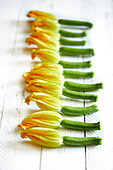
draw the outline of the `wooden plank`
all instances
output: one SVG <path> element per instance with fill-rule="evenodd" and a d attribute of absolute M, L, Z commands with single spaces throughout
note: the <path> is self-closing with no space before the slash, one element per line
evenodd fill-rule
<path fill-rule="evenodd" d="M 99 136 L 103 138 L 102 146 L 92 147 L 87 147 L 86 152 L 86 158 L 87 164 L 86 169 L 93 169 L 91 170 L 100 169 L 113 169 L 113 164 L 111 158 L 112 153 L 113 155 L 113 150 L 108 147 L 108 145 L 111 146 L 108 141 L 112 141 L 112 136 L 110 132 L 111 132 L 112 126 L 111 120 L 112 114 L 111 112 L 112 108 L 111 100 L 109 94 L 112 93 L 112 82 L 111 77 L 113 77 L 108 75 L 112 73 L 111 67 L 112 69 L 111 63 L 113 62 L 112 55 L 112 50 L 111 46 L 112 36 L 110 36 L 111 31 L 107 31 L 112 29 L 113 27 L 112 21 L 111 18 L 111 5 L 110 1 L 103 1 L 103 3 L 100 1 L 92 1 L 94 2 L 89 2 L 87 9 L 91 9 L 91 13 L 90 16 L 94 22 L 94 28 L 92 29 L 88 38 L 89 45 L 91 45 L 95 50 L 95 54 L 94 58 L 92 58 L 93 67 L 92 68 L 95 73 L 95 78 L 91 81 L 85 81 L 85 83 L 88 83 L 103 82 L 104 86 L 104 90 L 100 91 L 94 93 L 99 95 L 97 104 L 100 111 L 95 114 L 90 115 L 86 116 L 86 121 L 89 122 L 94 122 L 101 121 L 102 129 L 101 131 L 87 132 L 86 136 Z M 109 68 L 105 66 L 109 64 Z M 109 97 L 109 101 L 108 103 L 108 99 Z M 86 102 L 86 106 L 88 105 Z M 86 12 L 85 10 L 84 13 Z"/>

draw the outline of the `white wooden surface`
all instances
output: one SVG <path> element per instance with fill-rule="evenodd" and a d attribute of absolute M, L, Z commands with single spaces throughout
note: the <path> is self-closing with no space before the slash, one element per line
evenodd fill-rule
<path fill-rule="evenodd" d="M 112 124 L 113 116 L 112 98 L 113 92 L 113 71 L 112 67 L 113 63 L 113 46 L 112 48 L 113 40 L 113 0 L 85 0 L 71 0 L 67 1 L 63 0 L 14 0 L 10 1 L 6 0 L 0 2 L 0 54 L 0 128 L 0 170 L 52 170 L 101 170 L 113 170 L 113 122 Z M 94 27 L 88 33 L 87 42 L 87 47 L 92 47 L 95 51 L 95 56 L 91 59 L 93 64 L 91 70 L 95 71 L 95 77 L 90 80 L 85 80 L 84 83 L 102 82 L 104 83 L 104 90 L 97 92 L 99 96 L 97 104 L 100 111 L 89 116 L 72 118 L 76 120 L 91 122 L 101 121 L 102 130 L 98 132 L 87 132 L 85 136 L 99 136 L 103 138 L 102 146 L 77 148 L 69 147 L 64 147 L 57 149 L 50 149 L 38 146 L 26 140 L 20 139 L 16 125 L 20 123 L 23 118 L 37 109 L 36 105 L 33 103 L 28 107 L 24 102 L 24 98 L 26 94 L 24 87 L 25 83 L 21 76 L 24 72 L 29 71 L 34 64 L 30 57 L 30 52 L 25 43 L 25 39 L 28 35 L 29 25 L 28 19 L 26 17 L 26 13 L 33 9 L 40 10 L 56 14 L 59 17 L 80 19 L 90 21 L 94 23 Z M 84 136 L 85 134 L 81 132 L 72 131 L 60 129 L 63 134 L 75 136 Z M 64 104 L 69 104 L 75 106 L 83 106 L 84 102 L 73 102 L 62 99 Z M 85 107 L 89 104 L 85 103 Z M 79 81 L 83 83 L 83 80 Z"/>

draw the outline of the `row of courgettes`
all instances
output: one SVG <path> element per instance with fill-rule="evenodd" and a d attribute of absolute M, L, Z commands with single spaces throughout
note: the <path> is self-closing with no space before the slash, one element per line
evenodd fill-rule
<path fill-rule="evenodd" d="M 26 43 L 29 45 L 36 45 L 37 47 L 32 50 L 31 55 L 32 59 L 38 57 L 41 61 L 41 63 L 36 64 L 31 70 L 23 75 L 25 80 L 28 85 L 25 87 L 28 92 L 32 93 L 24 99 L 28 105 L 30 101 L 34 101 L 38 106 L 41 109 L 25 118 L 23 120 L 17 127 L 23 129 L 19 132 L 22 138 L 26 138 L 27 137 L 36 143 L 42 146 L 51 147 L 59 147 L 63 145 L 75 146 L 94 145 L 100 145 L 102 139 L 98 137 L 88 137 L 82 138 L 66 136 L 62 136 L 61 132 L 55 129 L 61 126 L 68 129 L 79 130 L 100 130 L 100 122 L 94 123 L 79 122 L 62 118 L 63 115 L 74 116 L 79 116 L 93 113 L 98 111 L 98 108 L 95 104 L 88 107 L 80 107 L 62 106 L 62 102 L 60 98 L 62 94 L 63 95 L 69 98 L 86 100 L 95 102 L 97 99 L 97 95 L 84 93 L 97 90 L 103 88 L 103 83 L 89 84 L 82 84 L 70 81 L 64 81 L 64 78 L 91 78 L 94 76 L 94 72 L 82 72 L 63 69 L 64 68 L 86 68 L 91 67 L 91 61 L 77 62 L 71 62 L 60 60 L 60 55 L 73 56 L 77 57 L 86 56 L 90 56 L 94 55 L 94 50 L 89 48 L 90 49 L 82 48 L 72 48 L 64 46 L 60 47 L 60 45 L 65 45 L 78 46 L 85 45 L 86 41 L 78 41 L 68 39 L 63 37 L 69 37 L 74 38 L 83 37 L 87 36 L 86 31 L 76 32 L 72 32 L 62 29 L 60 25 L 65 25 L 77 27 L 83 27 L 89 29 L 93 27 L 93 25 L 91 22 L 70 20 L 61 19 L 57 19 L 55 15 L 44 12 L 32 10 L 26 16 L 35 18 L 31 25 L 31 30 L 32 32 L 29 37 L 26 38 Z"/>

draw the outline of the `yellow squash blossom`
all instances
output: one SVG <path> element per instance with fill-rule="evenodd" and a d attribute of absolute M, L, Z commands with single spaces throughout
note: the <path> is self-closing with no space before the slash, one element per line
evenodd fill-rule
<path fill-rule="evenodd" d="M 31 10 L 27 15 L 27 17 L 34 17 L 36 19 L 48 19 L 52 20 L 57 21 L 57 17 L 55 15 L 45 12 L 35 10 Z"/>
<path fill-rule="evenodd" d="M 37 20 L 33 22 L 32 21 L 31 27 L 31 31 L 44 32 L 42 33 L 53 34 L 58 33 L 60 29 L 60 24 L 59 23 L 52 20 Z"/>
<path fill-rule="evenodd" d="M 58 36 L 53 36 L 53 37 L 48 35 L 44 33 L 33 32 L 29 37 L 27 37 L 25 42 L 29 45 L 38 45 L 36 46 L 40 49 L 41 48 L 47 49 L 45 48 L 57 51 L 59 50 L 59 33 Z"/>
<path fill-rule="evenodd" d="M 43 62 L 45 63 L 39 63 L 32 67 L 31 71 L 36 70 L 42 70 L 43 71 L 47 69 L 47 70 L 57 74 L 58 76 L 58 74 L 62 75 L 63 73 L 63 67 L 59 64 L 51 63 L 47 63 Z"/>
<path fill-rule="evenodd" d="M 39 32 L 32 32 L 34 33 L 30 34 L 30 36 L 41 40 L 44 42 L 44 41 L 50 43 L 54 44 L 57 42 L 54 40 L 59 40 L 59 34 L 55 34 L 52 36 L 50 36 L 44 33 L 39 33 L 41 32 L 37 33 Z"/>
<path fill-rule="evenodd" d="M 61 100 L 57 98 L 52 96 L 45 93 L 41 93 L 33 92 L 31 95 L 26 97 L 25 100 L 25 104 L 26 102 L 29 106 L 30 101 L 32 101 L 36 102 L 37 106 L 42 110 L 48 110 L 53 111 L 60 112 L 62 106 L 62 102 Z"/>
<path fill-rule="evenodd" d="M 57 128 L 61 125 L 60 124 L 62 118 L 60 114 L 54 111 L 40 111 L 36 112 L 32 114 L 31 113 L 28 117 L 24 118 L 20 125 L 16 126 L 20 128 L 21 127 L 24 129 L 31 127 L 35 127 L 35 126 L 47 128 Z"/>
<path fill-rule="evenodd" d="M 28 86 L 25 86 L 26 90 L 29 92 L 37 92 L 46 93 L 53 96 L 54 97 L 60 98 L 62 94 L 62 86 L 64 85 L 60 84 L 59 86 L 59 84 L 46 81 L 35 79 L 36 80 L 32 80 L 30 81 Z"/>
<path fill-rule="evenodd" d="M 34 142 L 42 146 L 51 147 L 53 148 L 54 147 L 56 148 L 61 146 L 63 143 L 62 135 L 59 131 L 52 129 L 48 128 L 32 127 L 31 128 L 27 128 L 26 130 L 19 131 L 21 138 L 27 138 L 27 137 L 33 141 Z"/>
<path fill-rule="evenodd" d="M 26 83 L 29 83 L 30 80 L 39 79 L 37 80 L 42 80 L 55 83 L 57 84 L 61 84 L 62 86 L 63 82 L 63 78 L 65 78 L 61 75 L 57 75 L 54 73 L 49 72 L 51 71 L 46 70 L 42 71 L 42 70 L 37 71 L 39 70 L 33 70 L 33 71 L 25 73 L 23 76 L 26 81 Z"/>
<path fill-rule="evenodd" d="M 35 27 L 37 28 L 34 28 L 34 32 L 35 31 L 39 33 L 43 33 L 53 37 L 59 37 L 59 33 L 54 31 L 50 31 L 50 30 L 39 27 Z M 30 32 L 32 32 L 33 31 L 32 27 Z"/>
<path fill-rule="evenodd" d="M 49 62 L 54 63 L 58 63 L 60 59 L 60 54 L 59 56 L 58 52 L 48 49 L 33 49 L 31 53 L 31 57 L 33 60 L 36 56 L 37 57 L 43 62 Z"/>
<path fill-rule="evenodd" d="M 42 80 L 46 81 L 51 82 L 62 85 L 64 81 L 64 79 L 63 75 L 60 74 L 59 71 L 55 70 L 53 71 L 48 69 L 42 68 L 38 70 L 36 70 L 34 69 L 29 72 L 25 73 L 23 76 L 27 83 L 30 83 L 28 82 L 35 79 Z"/>

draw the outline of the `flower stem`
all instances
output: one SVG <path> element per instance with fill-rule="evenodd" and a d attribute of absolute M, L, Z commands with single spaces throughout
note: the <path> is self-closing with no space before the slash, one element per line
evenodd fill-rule
<path fill-rule="evenodd" d="M 60 49 L 59 50 L 61 55 L 75 56 L 86 55 L 84 56 L 94 55 L 94 50 L 91 48 L 84 49 L 76 48 L 64 47 L 60 47 Z"/>
<path fill-rule="evenodd" d="M 69 62 L 60 60 L 59 63 L 60 64 L 65 68 L 84 68 L 91 67 L 91 61 L 77 62 Z"/>
<path fill-rule="evenodd" d="M 89 84 L 81 84 L 69 81 L 65 81 L 64 83 L 64 87 L 66 87 L 68 89 L 78 91 L 94 91 L 100 89 L 104 88 L 103 87 L 103 83 Z"/>
<path fill-rule="evenodd" d="M 98 107 L 94 104 L 95 105 L 93 105 L 86 107 L 78 107 L 64 106 L 62 107 L 61 112 L 65 115 L 76 116 L 80 116 L 89 114 L 99 111 Z"/>
<path fill-rule="evenodd" d="M 92 94 L 88 94 L 80 92 L 72 91 L 74 90 L 63 89 L 62 94 L 65 96 L 76 99 L 80 99 L 89 100 L 95 102 L 97 101 L 97 97 L 99 96 Z"/>
<path fill-rule="evenodd" d="M 77 41 L 69 40 L 64 38 L 60 38 L 60 40 L 59 40 L 61 45 L 66 45 L 79 46 L 87 44 L 86 43 L 86 41 Z"/>
<path fill-rule="evenodd" d="M 81 122 L 69 120 L 64 119 L 59 123 L 65 128 L 76 130 L 100 130 L 101 129 L 100 124 L 100 122 L 95 123 L 91 123 Z"/>
<path fill-rule="evenodd" d="M 92 145 L 101 145 L 101 143 L 102 139 L 98 137 L 93 137 L 79 138 L 75 137 L 63 136 L 63 142 L 65 145 L 72 146 L 77 146 Z"/>
<path fill-rule="evenodd" d="M 72 20 L 64 19 L 59 19 L 58 22 L 63 25 L 75 26 L 79 26 L 91 28 L 93 27 L 93 24 L 91 22 L 81 21 Z"/>
<path fill-rule="evenodd" d="M 67 70 L 63 70 L 63 73 L 64 77 L 71 78 L 92 78 L 94 76 L 94 72 L 83 72 L 75 71 Z"/>
<path fill-rule="evenodd" d="M 83 37 L 87 35 L 86 31 L 79 33 L 66 31 L 61 29 L 60 32 L 59 30 L 60 35 L 67 37 Z"/>

